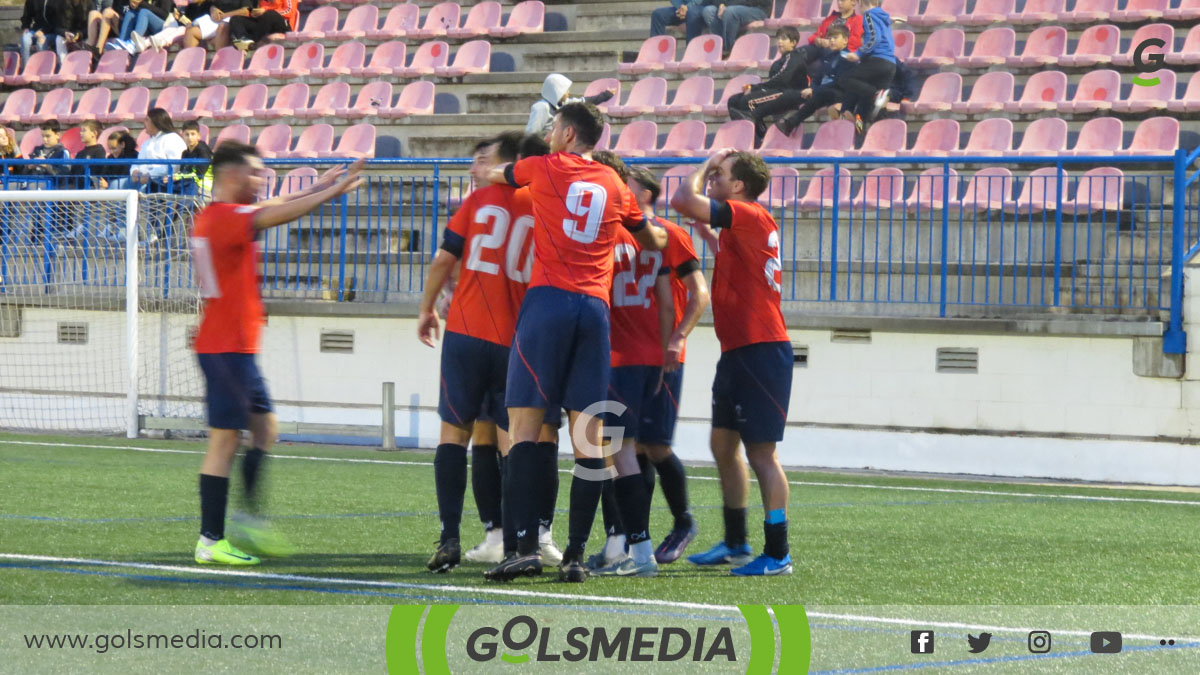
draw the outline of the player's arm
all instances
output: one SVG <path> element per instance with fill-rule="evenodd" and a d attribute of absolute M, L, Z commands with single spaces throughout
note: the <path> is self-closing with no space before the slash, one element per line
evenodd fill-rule
<path fill-rule="evenodd" d="M 664 354 L 666 353 L 674 324 L 674 301 L 670 281 L 670 269 L 662 268 L 655 281 L 654 290 L 658 313 L 659 330 Z"/>
<path fill-rule="evenodd" d="M 257 203 L 258 207 L 278 206 L 297 199 L 303 198 L 327 188 L 335 183 L 348 169 L 342 165 L 337 165 L 327 170 L 319 176 L 317 180 L 307 187 L 283 196 L 277 196 Z M 362 165 L 364 160 L 359 160 L 354 166 Z"/>
<path fill-rule="evenodd" d="M 421 342 L 431 347 L 435 347 L 435 342 L 439 337 L 440 318 L 435 305 L 440 292 L 450 277 L 460 257 L 442 247 L 437 253 L 431 264 L 420 305 L 418 328 L 418 337 Z"/>
<path fill-rule="evenodd" d="M 489 170 L 486 176 L 489 183 L 509 185 L 515 188 L 526 187 L 531 181 L 533 164 L 543 161 L 538 156 L 511 162 L 495 165 Z"/>
<path fill-rule="evenodd" d="M 697 170 L 684 179 L 672 196 L 670 202 L 671 206 L 676 212 L 693 221 L 693 226 L 707 243 L 715 249 L 717 246 L 717 235 L 710 225 L 713 220 L 713 202 L 704 193 L 704 184 L 710 174 L 717 169 L 732 150 L 722 149 L 713 155 Z"/>
<path fill-rule="evenodd" d="M 273 205 L 257 209 L 254 216 L 254 229 L 261 230 L 285 224 L 304 216 L 329 201 L 357 189 L 362 182 L 359 175 L 363 163 L 360 161 L 351 166 L 344 176 L 331 185 L 299 198 L 293 198 L 281 204 Z"/>
<path fill-rule="evenodd" d="M 680 279 L 688 290 L 688 301 L 679 325 L 675 327 L 667 347 L 666 358 L 666 371 L 672 372 L 681 366 L 680 358 L 687 338 L 698 324 L 710 301 L 710 296 L 706 281 L 699 267 L 698 261 L 693 261 L 695 268 Z"/>

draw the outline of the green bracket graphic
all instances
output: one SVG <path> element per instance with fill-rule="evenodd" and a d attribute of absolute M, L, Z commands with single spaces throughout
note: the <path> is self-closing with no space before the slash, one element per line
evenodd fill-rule
<path fill-rule="evenodd" d="M 459 605 L 438 605 L 428 606 L 428 613 L 425 617 L 424 631 L 420 631 L 420 620 L 427 607 L 422 605 L 398 605 L 393 607 L 388 623 L 385 645 L 386 662 L 388 673 L 418 673 L 423 663 L 425 675 L 450 675 L 446 651 L 447 634 L 450 623 Z M 418 662 L 417 649 L 418 640 L 421 646 L 421 656 Z"/>
<path fill-rule="evenodd" d="M 1160 78 L 1156 77 L 1148 79 L 1144 79 L 1136 76 L 1132 78 L 1132 84 L 1140 86 L 1157 86 L 1161 82 Z"/>
<path fill-rule="evenodd" d="M 811 653 L 811 634 L 806 612 L 802 605 L 773 605 L 772 610 L 775 616 L 779 629 L 781 653 L 779 659 L 778 673 L 784 674 L 809 672 Z"/>

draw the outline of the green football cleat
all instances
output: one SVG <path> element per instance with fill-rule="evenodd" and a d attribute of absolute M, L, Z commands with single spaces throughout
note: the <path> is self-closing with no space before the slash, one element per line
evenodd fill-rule
<path fill-rule="evenodd" d="M 286 537 L 280 532 L 271 526 L 269 522 L 264 519 L 246 514 L 239 513 L 233 515 L 229 522 L 227 536 L 239 547 L 254 554 L 267 557 L 286 557 L 295 553 L 295 549 Z"/>
<path fill-rule="evenodd" d="M 204 564 L 217 564 L 242 566 L 249 565 L 257 565 L 261 562 L 259 558 L 245 553 L 232 545 L 228 539 L 221 539 L 210 545 L 205 544 L 202 537 L 197 543 L 194 556 L 197 563 Z"/>

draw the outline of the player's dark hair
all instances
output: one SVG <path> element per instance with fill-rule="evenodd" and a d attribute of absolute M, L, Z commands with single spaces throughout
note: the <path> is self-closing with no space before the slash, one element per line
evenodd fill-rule
<path fill-rule="evenodd" d="M 188 121 L 183 123 L 180 131 L 193 131 L 200 132 L 200 128 L 199 124 L 195 121 Z"/>
<path fill-rule="evenodd" d="M 57 120 L 47 120 L 39 125 L 39 128 L 44 131 L 48 130 L 52 131 L 56 133 L 61 133 L 61 129 L 59 124 Z"/>
<path fill-rule="evenodd" d="M 745 196 L 750 200 L 755 200 L 767 189 L 770 179 L 770 172 L 764 161 L 757 155 L 751 152 L 734 152 L 727 157 L 734 160 L 731 169 L 731 179 L 743 181 Z"/>
<path fill-rule="evenodd" d="M 828 39 L 836 37 L 843 37 L 848 39 L 850 34 L 849 29 L 844 25 L 836 25 L 828 28 L 825 37 Z"/>
<path fill-rule="evenodd" d="M 584 148 L 592 148 L 598 142 L 603 131 L 603 118 L 597 107 L 591 103 L 581 102 L 574 102 L 563 106 L 558 112 L 563 124 L 575 130 L 577 143 Z"/>
<path fill-rule="evenodd" d="M 646 168 L 641 166 L 629 168 L 629 176 L 639 185 L 644 189 L 650 191 L 651 195 L 650 201 L 653 203 L 657 201 L 662 191 L 662 187 L 660 182 L 653 172 Z"/>
<path fill-rule="evenodd" d="M 484 150 L 496 142 L 496 138 L 486 138 L 476 142 L 472 150 L 472 155 L 476 154 Z"/>
<path fill-rule="evenodd" d="M 786 38 L 795 43 L 799 43 L 799 32 L 797 28 L 790 26 L 785 26 L 778 29 L 775 35 L 776 38 Z"/>
<path fill-rule="evenodd" d="M 525 134 L 521 140 L 518 152 L 518 159 L 536 156 L 541 156 L 549 154 L 550 150 L 549 146 L 543 137 L 535 134 Z"/>
<path fill-rule="evenodd" d="M 155 107 L 149 110 L 146 117 L 151 121 L 156 129 L 161 133 L 176 133 L 175 127 L 168 111 L 162 108 Z"/>
<path fill-rule="evenodd" d="M 211 167 L 215 177 L 225 166 L 232 166 L 245 165 L 249 157 L 259 157 L 260 155 L 256 147 L 252 145 L 230 140 L 224 140 L 214 149 L 211 161 Z"/>
<path fill-rule="evenodd" d="M 525 136 L 522 132 L 516 131 L 510 131 L 499 134 L 494 140 L 496 157 L 499 162 L 512 162 L 517 160 L 520 154 L 521 145 Z"/>
<path fill-rule="evenodd" d="M 616 172 L 622 183 L 628 181 L 629 169 L 622 159 L 613 152 L 605 150 L 601 150 L 592 152 L 592 159 L 597 162 L 611 168 Z"/>

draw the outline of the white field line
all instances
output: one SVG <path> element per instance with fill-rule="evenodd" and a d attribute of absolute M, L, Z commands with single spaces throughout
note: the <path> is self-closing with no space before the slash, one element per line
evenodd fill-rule
<path fill-rule="evenodd" d="M 1179 500 L 1152 498 L 1118 497 L 1095 495 L 1035 493 L 953 488 L 944 488 L 813 481 L 789 481 L 789 485 L 804 486 L 884 490 L 1008 497 L 1125 503 L 1135 503 L 1200 507 L 1200 500 Z M 204 454 L 203 451 L 132 446 L 16 441 L 0 439 L 0 444 L 118 450 L 124 450 L 153 453 L 182 454 Z M 433 467 L 432 462 L 325 457 L 275 454 L 275 458 L 284 459 L 348 463 L 418 466 Z M 688 475 L 689 480 L 718 480 L 717 477 Z M 564 469 L 560 473 L 572 473 Z"/>

